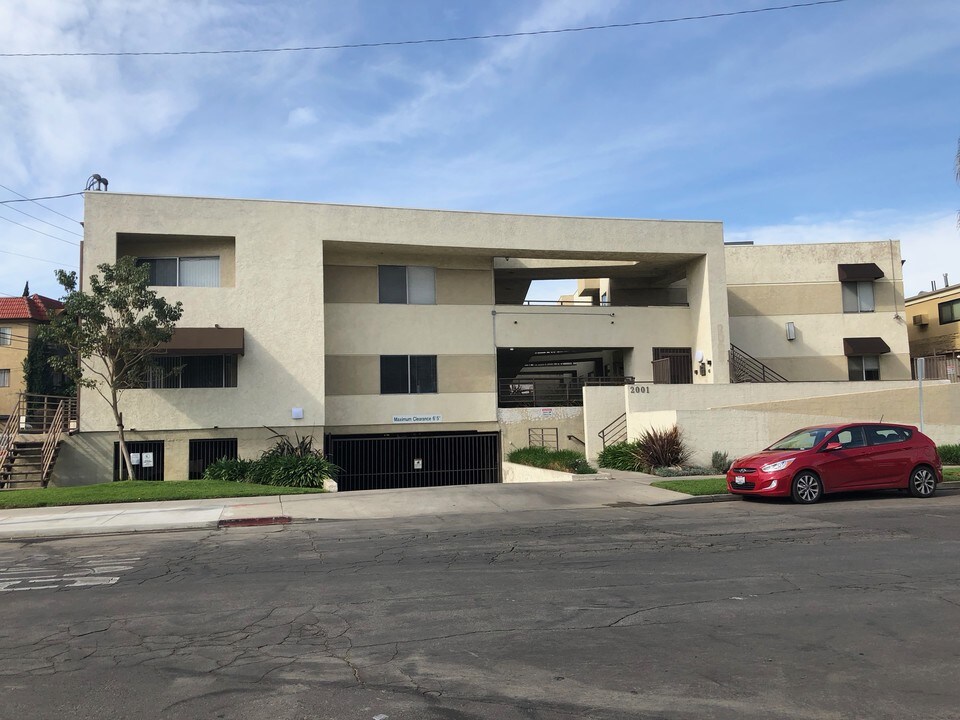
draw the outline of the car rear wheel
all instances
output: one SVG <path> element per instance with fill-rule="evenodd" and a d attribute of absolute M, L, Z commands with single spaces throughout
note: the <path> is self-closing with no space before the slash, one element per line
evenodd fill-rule
<path fill-rule="evenodd" d="M 793 480 L 791 496 L 794 502 L 804 504 L 811 504 L 820 500 L 823 494 L 823 487 L 822 482 L 817 474 L 809 471 L 805 471 L 798 474 Z"/>
<path fill-rule="evenodd" d="M 914 497 L 923 498 L 928 498 L 934 495 L 936 488 L 936 477 L 932 469 L 926 466 L 920 466 L 911 473 L 909 485 L 910 494 Z"/>

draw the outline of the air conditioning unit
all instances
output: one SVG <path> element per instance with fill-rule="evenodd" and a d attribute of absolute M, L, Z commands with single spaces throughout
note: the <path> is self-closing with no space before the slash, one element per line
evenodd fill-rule
<path fill-rule="evenodd" d="M 922 314 L 912 316 L 912 321 L 913 325 L 918 326 L 928 326 L 928 319 L 926 314 Z"/>

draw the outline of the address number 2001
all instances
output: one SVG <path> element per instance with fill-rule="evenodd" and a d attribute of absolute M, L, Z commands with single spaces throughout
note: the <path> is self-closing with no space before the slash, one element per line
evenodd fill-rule
<path fill-rule="evenodd" d="M 650 389 L 648 386 L 640 386 L 634 385 L 630 387 L 630 392 L 633 394 L 645 394 L 649 393 Z"/>

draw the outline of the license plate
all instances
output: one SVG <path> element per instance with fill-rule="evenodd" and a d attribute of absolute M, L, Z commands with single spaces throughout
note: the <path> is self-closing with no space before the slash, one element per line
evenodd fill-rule
<path fill-rule="evenodd" d="M 735 484 L 743 484 L 747 481 L 746 480 L 744 476 L 735 476 L 734 481 Z"/>

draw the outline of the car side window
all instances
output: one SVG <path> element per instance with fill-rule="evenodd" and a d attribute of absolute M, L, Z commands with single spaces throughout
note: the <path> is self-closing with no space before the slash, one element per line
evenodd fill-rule
<path fill-rule="evenodd" d="M 862 447 L 866 444 L 862 427 L 848 428 L 837 433 L 834 437 L 830 439 L 830 442 L 839 442 L 844 449 Z"/>
<path fill-rule="evenodd" d="M 882 426 L 869 426 L 865 428 L 868 441 L 870 445 L 878 445 L 904 442 L 909 438 L 909 434 L 903 429 L 894 427 Z"/>

